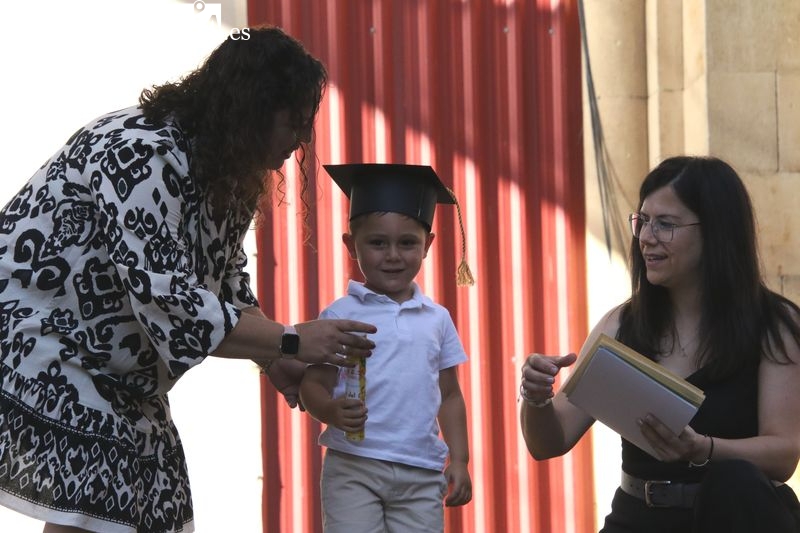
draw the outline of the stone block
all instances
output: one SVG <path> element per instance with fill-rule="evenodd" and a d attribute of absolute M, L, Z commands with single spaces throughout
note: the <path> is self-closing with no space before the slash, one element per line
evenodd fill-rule
<path fill-rule="evenodd" d="M 612 2 L 585 2 L 586 33 L 594 81 L 597 92 L 602 95 L 644 97 L 647 93 L 646 67 L 645 18 L 645 4 L 640 0 L 621 0 Z"/>
<path fill-rule="evenodd" d="M 791 74 L 779 74 L 777 78 L 777 90 L 779 167 L 779 171 L 800 172 L 800 72 Z"/>
<path fill-rule="evenodd" d="M 728 161 L 740 171 L 754 171 L 762 173 L 774 173 L 778 167 L 776 99 L 776 79 L 774 73 L 740 73 L 710 72 L 708 85 L 709 127 L 709 147 L 710 153 Z"/>
<path fill-rule="evenodd" d="M 800 212 L 797 208 L 797 200 L 800 195 L 800 173 L 785 173 L 764 175 L 740 173 L 750 193 L 756 217 L 760 253 L 765 275 L 769 278 L 792 276 L 800 276 L 800 239 L 798 232 L 800 225 Z"/>
<path fill-rule="evenodd" d="M 780 36 L 777 43 L 776 58 L 778 70 L 783 72 L 800 70 L 800 3 L 796 0 L 783 0 L 780 4 L 780 27 L 779 25 Z"/>
<path fill-rule="evenodd" d="M 705 0 L 683 0 L 683 47 L 684 85 L 689 86 L 701 79 L 705 79 L 707 69 L 706 64 L 707 59 L 706 42 Z"/>
<path fill-rule="evenodd" d="M 777 63 L 776 54 L 783 44 L 784 36 L 782 17 L 793 10 L 789 5 L 797 0 L 707 0 L 706 5 L 708 68 L 709 72 L 760 72 L 775 71 Z"/>
<path fill-rule="evenodd" d="M 656 0 L 647 0 L 646 16 L 648 91 L 652 97 L 653 92 L 682 90 L 684 86 L 683 45 L 683 31 L 682 8 L 679 2 Z"/>
<path fill-rule="evenodd" d="M 800 305 L 800 275 L 790 275 L 786 276 L 782 276 L 781 279 L 780 293 L 785 297 L 797 304 Z"/>
<path fill-rule="evenodd" d="M 664 91 L 656 95 L 652 95 L 648 102 L 649 156 L 651 167 L 667 157 L 684 154 L 686 149 L 684 142 L 684 93 L 680 91 Z"/>
<path fill-rule="evenodd" d="M 613 169 L 621 185 L 618 201 L 620 209 L 628 214 L 638 204 L 638 190 L 642 180 L 649 170 L 647 135 L 647 105 L 645 99 L 617 98 L 604 97 L 597 102 L 609 155 Z"/>
<path fill-rule="evenodd" d="M 709 129 L 708 92 L 707 77 L 703 75 L 693 80 L 687 85 L 684 95 L 683 103 L 684 115 L 683 119 L 684 125 L 684 145 L 687 154 L 696 155 L 707 155 L 709 151 Z"/>

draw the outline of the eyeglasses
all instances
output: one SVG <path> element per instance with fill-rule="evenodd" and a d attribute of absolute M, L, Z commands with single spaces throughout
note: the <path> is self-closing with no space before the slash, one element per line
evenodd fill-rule
<path fill-rule="evenodd" d="M 637 213 L 629 214 L 629 220 L 632 233 L 634 238 L 639 239 L 642 231 L 645 226 L 649 224 L 654 238 L 659 242 L 664 243 L 672 242 L 674 235 L 674 229 L 679 228 L 700 225 L 700 222 L 685 224 L 674 224 L 658 219 L 651 219 L 645 215 Z"/>

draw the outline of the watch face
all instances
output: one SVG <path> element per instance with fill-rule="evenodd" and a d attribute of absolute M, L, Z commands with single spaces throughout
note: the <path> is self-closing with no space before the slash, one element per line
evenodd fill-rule
<path fill-rule="evenodd" d="M 290 355 L 294 355 L 298 353 L 299 349 L 299 344 L 300 338 L 298 334 L 284 333 L 281 339 L 281 345 L 280 350 L 282 354 Z"/>

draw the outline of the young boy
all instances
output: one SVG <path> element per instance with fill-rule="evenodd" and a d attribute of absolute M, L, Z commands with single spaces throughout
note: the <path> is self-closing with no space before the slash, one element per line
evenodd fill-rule
<path fill-rule="evenodd" d="M 448 506 L 464 505 L 472 499 L 465 406 L 455 367 L 467 359 L 448 310 L 423 295 L 414 280 L 434 238 L 430 230 L 436 203 L 454 203 L 454 198 L 429 166 L 367 164 L 363 165 L 328 165 L 324 167 L 350 199 L 350 228 L 342 239 L 351 257 L 357 261 L 366 282 L 349 281 L 348 295 L 333 302 L 320 316 L 363 320 L 378 327 L 372 338 L 376 346 L 366 364 L 366 401 L 345 398 L 344 371 L 332 365 L 317 365 L 307 368 L 301 387 L 301 399 L 310 415 L 327 425 L 318 442 L 327 449 L 323 463 L 321 481 L 323 526 L 326 533 L 444 531 L 443 498 Z M 345 433 L 364 431 L 363 441 L 347 440 Z"/>

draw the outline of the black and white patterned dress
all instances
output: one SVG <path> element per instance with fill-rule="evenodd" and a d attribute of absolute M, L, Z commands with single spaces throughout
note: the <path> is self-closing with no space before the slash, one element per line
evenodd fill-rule
<path fill-rule="evenodd" d="M 170 414 L 167 393 L 179 378 L 213 351 L 238 321 L 241 309 L 258 305 L 249 287 L 242 242 L 251 218 L 243 215 L 218 227 L 212 220 L 206 199 L 189 174 L 189 143 L 175 122 L 152 124 L 134 107 L 106 115 L 80 129 L 19 191 L 0 214 L 0 504 L 37 518 L 103 532 L 193 532 L 191 499 L 183 448 Z"/>

